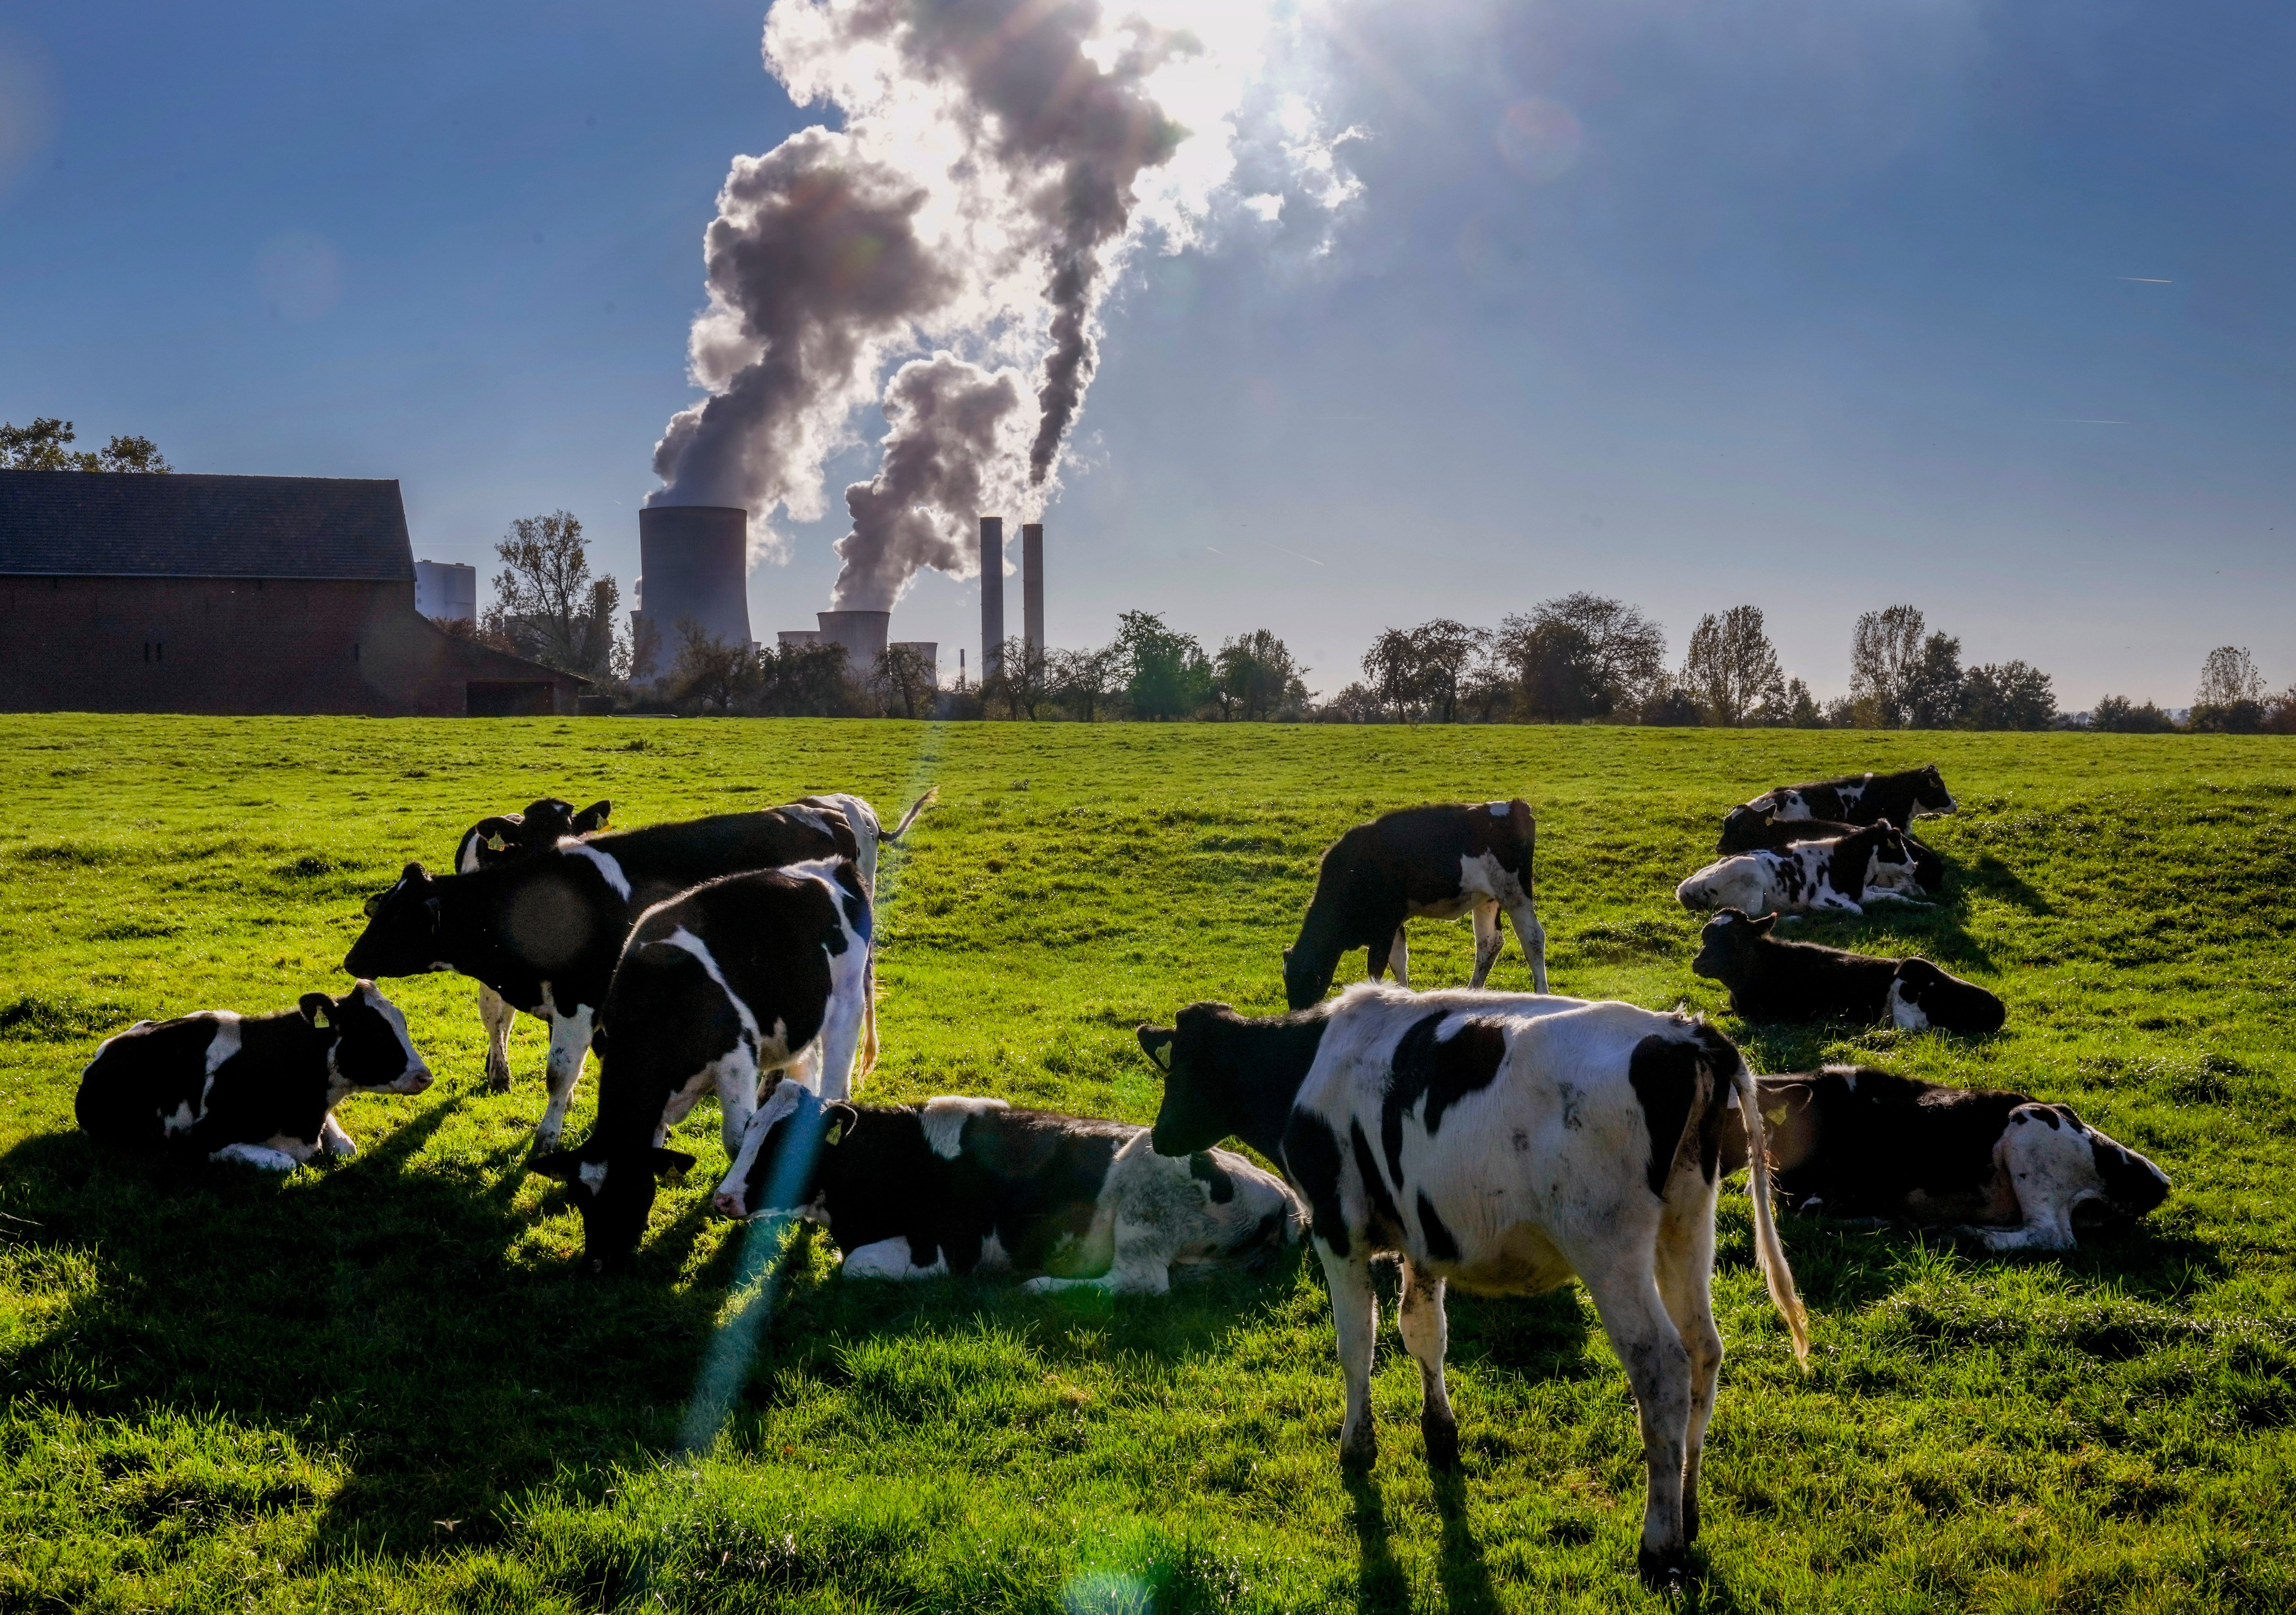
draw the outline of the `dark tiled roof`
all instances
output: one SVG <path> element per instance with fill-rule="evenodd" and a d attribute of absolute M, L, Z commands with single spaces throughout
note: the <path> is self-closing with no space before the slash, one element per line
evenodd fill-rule
<path fill-rule="evenodd" d="M 412 580 L 414 562 L 397 480 L 216 475 L 0 471 L 0 575 L 152 576 Z"/>

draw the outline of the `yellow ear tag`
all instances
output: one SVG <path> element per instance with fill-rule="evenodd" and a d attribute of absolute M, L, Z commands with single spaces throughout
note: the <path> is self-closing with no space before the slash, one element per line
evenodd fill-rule
<path fill-rule="evenodd" d="M 489 837 L 485 845 L 488 850 L 499 851 L 506 848 L 507 843 L 504 838 L 497 833 Z"/>
<path fill-rule="evenodd" d="M 824 1138 L 824 1146 L 834 1146 L 840 1143 L 843 1129 L 843 1123 L 840 1121 L 832 1126 Z"/>
<path fill-rule="evenodd" d="M 1782 1126 L 1787 1116 L 1786 1107 L 1781 1106 L 1775 1110 L 1764 1111 L 1765 1120 L 1771 1126 Z"/>
<path fill-rule="evenodd" d="M 1159 1046 L 1154 1055 L 1155 1062 L 1162 1069 L 1168 1072 L 1171 1067 L 1171 1044 L 1168 1042 Z"/>

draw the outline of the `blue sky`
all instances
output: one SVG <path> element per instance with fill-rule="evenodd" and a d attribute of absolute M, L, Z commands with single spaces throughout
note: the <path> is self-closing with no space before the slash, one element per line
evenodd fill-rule
<path fill-rule="evenodd" d="M 1824 694 L 1842 689 L 1856 613 L 1910 600 L 1978 661 L 2023 656 L 2052 672 L 2070 707 L 2113 689 L 2181 705 L 2210 645 L 2246 644 L 2276 685 L 2296 681 L 2296 400 L 2294 12 L 2237 4 L 1630 0 L 1321 5 L 1310 68 L 1363 189 L 1325 259 L 1307 267 L 1237 239 L 1214 251 L 1138 258 L 1109 307 L 1102 362 L 1049 529 L 1052 637 L 1098 642 L 1125 608 L 1156 610 L 1205 639 L 1271 627 L 1334 689 L 1377 629 L 1445 614 L 1479 622 L 1582 586 L 1637 601 L 1683 645 L 1700 611 L 1759 603 L 1787 663 Z M 759 64 L 760 4 L 167 7 L 0 5 L 0 416 L 68 415 L 88 439 L 143 431 L 183 470 L 398 478 L 420 555 L 481 562 L 512 517 L 564 505 L 589 525 L 595 563 L 629 581 L 653 441 L 693 394 L 685 376 L 685 330 L 701 299 L 701 236 L 732 155 L 763 152 L 807 122 Z M 826 602 L 841 521 L 823 521 L 750 579 L 755 627 L 804 626 Z M 979 622 L 973 586 L 928 574 L 901 605 L 897 634 L 971 645 Z M 830 498 L 873 468 L 865 449 L 832 463 Z"/>

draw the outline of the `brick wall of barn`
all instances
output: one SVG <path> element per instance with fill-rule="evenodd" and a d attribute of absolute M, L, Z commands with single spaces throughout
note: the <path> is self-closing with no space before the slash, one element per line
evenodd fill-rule
<path fill-rule="evenodd" d="M 0 709 L 455 716 L 475 710 L 574 713 L 581 684 L 569 676 L 449 636 L 414 612 L 413 581 L 48 577 L 0 576 Z"/>

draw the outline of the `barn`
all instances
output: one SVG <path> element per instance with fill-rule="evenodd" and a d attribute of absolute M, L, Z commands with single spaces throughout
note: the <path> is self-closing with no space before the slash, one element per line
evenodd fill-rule
<path fill-rule="evenodd" d="M 395 480 L 217 475 L 0 471 L 0 709 L 500 717 L 575 713 L 586 681 L 447 634 L 415 611 L 415 570 L 398 484 Z"/>

